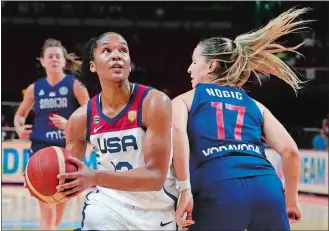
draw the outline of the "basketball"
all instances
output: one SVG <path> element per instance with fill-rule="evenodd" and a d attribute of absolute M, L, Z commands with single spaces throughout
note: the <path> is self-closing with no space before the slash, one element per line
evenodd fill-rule
<path fill-rule="evenodd" d="M 67 160 L 69 156 L 71 156 L 70 152 L 66 149 L 54 146 L 49 147 L 45 148 L 38 151 L 31 157 L 27 164 L 25 174 L 26 187 L 27 187 L 31 194 L 33 196 L 39 200 L 48 203 L 60 203 L 65 201 L 64 194 L 57 192 L 56 187 L 65 182 L 60 182 L 56 175 L 70 172 L 74 172 L 78 170 L 77 166 Z"/>

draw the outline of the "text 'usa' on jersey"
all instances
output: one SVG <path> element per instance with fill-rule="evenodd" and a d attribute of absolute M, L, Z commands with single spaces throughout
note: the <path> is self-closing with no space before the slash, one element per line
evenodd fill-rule
<path fill-rule="evenodd" d="M 34 83 L 34 98 L 35 102 L 34 107 L 35 116 L 32 135 L 31 134 L 31 139 L 38 140 L 55 144 L 61 144 L 65 142 L 65 136 L 63 131 L 55 127 L 49 118 L 56 114 L 68 119 L 73 112 L 77 109 L 79 105 L 75 97 L 73 89 L 73 85 L 75 78 L 71 75 L 66 75 L 60 82 L 53 86 L 49 84 L 46 78 L 42 78 Z"/>
<path fill-rule="evenodd" d="M 113 118 L 108 117 L 102 112 L 101 101 L 101 94 L 96 95 L 88 102 L 87 111 L 87 135 L 86 139 L 90 141 L 97 150 L 98 167 L 101 168 L 107 166 L 111 168 L 114 164 L 116 170 L 120 170 L 124 167 L 129 170 L 139 163 L 143 156 L 143 143 L 146 129 L 142 122 L 142 103 L 148 92 L 151 88 L 139 84 L 135 84 L 129 102 L 121 112 Z"/>
<path fill-rule="evenodd" d="M 187 130 L 190 144 L 190 166 L 191 172 L 207 161 L 225 158 L 226 162 L 232 155 L 231 163 L 226 165 L 237 169 L 239 165 L 248 167 L 255 165 L 266 165 L 265 168 L 271 167 L 266 159 L 261 139 L 263 120 L 262 114 L 254 101 L 242 90 L 232 87 L 222 86 L 214 84 L 199 84 L 196 88 L 191 108 L 189 113 Z M 231 176 L 221 173 L 221 177 L 229 177 Z M 242 169 L 239 173 L 243 176 L 245 174 Z M 226 170 L 232 172 L 232 168 Z M 217 165 L 222 165 L 222 162 Z M 246 158 L 247 156 L 253 158 Z M 236 157 L 241 156 L 241 158 Z"/>
<path fill-rule="evenodd" d="M 88 102 L 87 111 L 87 135 L 86 139 L 95 147 L 97 163 L 98 170 L 127 171 L 137 168 L 145 167 L 144 154 L 144 141 L 147 129 L 143 124 L 142 119 L 142 109 L 143 101 L 151 89 L 145 85 L 135 84 L 128 103 L 119 114 L 111 118 L 104 114 L 102 110 L 101 94 L 96 95 Z M 98 197 L 104 204 L 109 203 L 106 198 L 111 198 L 124 204 L 137 208 L 144 209 L 162 209 L 168 207 L 173 207 L 175 202 L 169 194 L 175 191 L 176 181 L 169 171 L 162 190 L 149 192 L 137 192 L 121 191 L 97 186 L 100 195 L 105 195 L 105 197 Z"/>

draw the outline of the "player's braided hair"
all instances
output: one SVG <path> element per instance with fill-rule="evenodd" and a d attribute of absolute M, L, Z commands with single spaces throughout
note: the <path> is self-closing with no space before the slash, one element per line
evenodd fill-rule
<path fill-rule="evenodd" d="M 44 44 L 41 50 L 40 57 L 44 58 L 44 53 L 47 48 L 52 47 L 59 47 L 62 49 L 64 57 L 66 60 L 66 65 L 64 69 L 67 70 L 68 70 L 74 73 L 79 70 L 81 65 L 81 61 L 78 60 L 79 57 L 74 54 L 76 53 L 68 53 L 66 49 L 62 44 L 61 41 L 54 39 L 50 38 L 46 40 L 45 40 Z M 37 58 L 38 60 L 41 58 Z"/>
<path fill-rule="evenodd" d="M 82 63 L 80 71 L 78 76 L 76 77 L 85 85 L 89 85 L 93 82 L 98 81 L 97 74 L 90 71 L 90 61 L 93 61 L 94 59 L 94 51 L 97 45 L 97 42 L 100 37 L 101 36 L 98 36 L 91 38 L 85 45 L 83 54 L 82 59 Z"/>
<path fill-rule="evenodd" d="M 286 47 L 276 42 L 281 36 L 305 29 L 304 24 L 313 20 L 295 20 L 301 15 L 309 11 L 309 8 L 296 9 L 292 8 L 271 21 L 264 27 L 258 30 L 237 36 L 235 40 L 219 37 L 210 38 L 202 41 L 199 44 L 203 49 L 202 55 L 205 56 L 207 61 L 216 60 L 221 64 L 214 72 L 216 78 L 212 81 L 225 85 L 241 87 L 247 82 L 251 73 L 255 74 L 260 83 L 260 79 L 256 72 L 269 75 L 273 75 L 284 81 L 293 88 L 296 93 L 303 83 L 289 67 L 278 57 L 275 54 L 282 52 L 295 52 L 303 43 L 293 47 Z"/>

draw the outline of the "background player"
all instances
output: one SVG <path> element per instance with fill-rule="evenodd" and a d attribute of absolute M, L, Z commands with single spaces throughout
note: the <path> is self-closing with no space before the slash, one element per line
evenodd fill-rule
<path fill-rule="evenodd" d="M 291 222 L 301 221 L 301 214 L 298 202 L 298 180 L 300 172 L 300 159 L 297 146 L 292 138 L 281 124 L 266 107 L 252 99 L 241 88 L 248 79 L 251 73 L 260 72 L 273 75 L 281 79 L 291 86 L 296 92 L 300 87 L 301 82 L 285 63 L 274 55 L 280 52 L 293 51 L 299 47 L 287 48 L 274 42 L 280 37 L 303 28 L 305 21 L 295 20 L 308 9 L 292 9 L 282 14 L 270 22 L 262 29 L 238 36 L 235 40 L 221 37 L 210 38 L 202 41 L 198 44 L 193 53 L 192 63 L 187 71 L 191 74 L 193 90 L 179 96 L 173 100 L 174 146 L 174 155 L 190 155 L 190 162 L 185 163 L 190 169 L 192 190 L 194 198 L 193 218 L 196 223 L 188 230 L 290 230 L 288 215 Z M 262 135 L 271 148 L 281 155 L 282 159 L 285 178 L 285 193 L 273 167 L 266 158 L 261 139 Z M 182 218 L 183 212 L 191 212 L 191 201 L 185 201 L 178 204 L 177 214 L 179 226 L 187 227 Z"/>
<path fill-rule="evenodd" d="M 60 41 L 53 39 L 47 39 L 42 47 L 40 61 L 46 72 L 46 77 L 41 78 L 27 87 L 23 100 L 18 108 L 14 118 L 14 125 L 19 138 L 24 139 L 31 138 L 31 143 L 30 157 L 39 150 L 49 146 L 54 146 L 65 147 L 65 141 L 64 130 L 69 116 L 78 108 L 78 104 L 82 105 L 88 102 L 89 96 L 86 88 L 70 74 L 65 74 L 64 70 L 77 71 L 80 67 L 81 61 L 76 60 L 75 54 L 68 54 L 66 50 L 62 45 Z M 39 201 L 40 211 L 40 227 L 42 230 L 55 229 L 60 224 L 64 210 L 64 204 L 57 205 L 44 203 Z M 35 118 L 33 126 L 25 123 L 26 118 L 34 105 Z"/>
<path fill-rule="evenodd" d="M 71 161 L 78 165 L 79 171 L 75 173 L 59 175 L 63 179 L 72 179 L 72 182 L 58 186 L 59 191 L 67 190 L 65 194 L 69 197 L 73 197 L 92 185 L 97 185 L 97 190 L 87 195 L 83 213 L 82 230 L 174 230 L 176 226 L 174 205 L 177 198 L 176 181 L 171 172 L 172 150 L 171 130 L 172 126 L 171 101 L 164 93 L 139 84 L 130 83 L 128 79 L 131 69 L 130 55 L 127 41 L 117 33 L 109 32 L 92 39 L 87 43 L 82 68 L 83 78 L 99 78 L 102 92 L 94 97 L 88 104 L 79 108 L 70 119 L 66 130 L 67 134 L 67 147 L 78 159 L 71 157 Z M 85 152 L 87 140 L 98 149 L 98 170 L 94 171 L 90 169 L 81 161 Z"/>

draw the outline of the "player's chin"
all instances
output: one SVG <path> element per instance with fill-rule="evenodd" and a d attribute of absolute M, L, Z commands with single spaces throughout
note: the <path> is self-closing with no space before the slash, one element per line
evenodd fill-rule
<path fill-rule="evenodd" d="M 197 85 L 196 81 L 192 80 L 191 82 L 192 84 L 192 88 L 195 88 Z"/>
<path fill-rule="evenodd" d="M 112 81 L 117 82 L 119 82 L 124 81 L 128 79 L 128 74 L 123 72 L 120 73 L 118 72 L 116 73 L 111 73 L 111 75 L 109 79 Z"/>
<path fill-rule="evenodd" d="M 47 68 L 47 70 L 54 73 L 58 73 L 63 72 L 64 67 L 60 66 L 51 66 Z"/>

